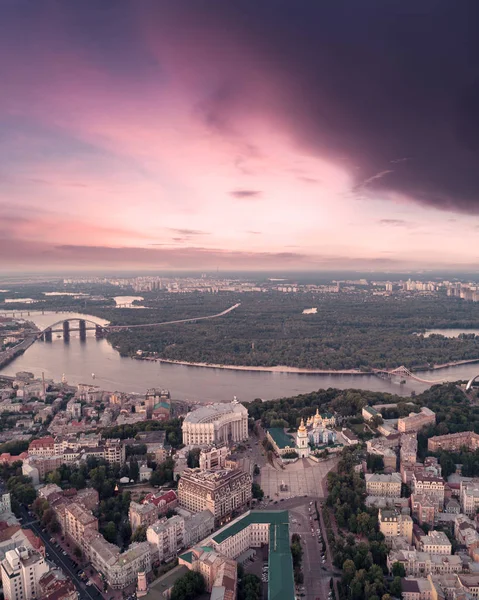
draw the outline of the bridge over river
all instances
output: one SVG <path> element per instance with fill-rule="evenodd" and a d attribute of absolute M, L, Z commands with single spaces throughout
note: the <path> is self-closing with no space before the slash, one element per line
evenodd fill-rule
<path fill-rule="evenodd" d="M 53 333 L 62 333 L 64 338 L 68 340 L 72 331 L 79 331 L 80 335 L 80 339 L 86 339 L 86 331 L 94 330 L 96 338 L 102 338 L 106 333 L 136 328 L 146 328 L 157 327 L 175 324 L 194 322 L 221 317 L 229 313 L 239 307 L 241 303 L 238 303 L 217 314 L 162 322 L 148 323 L 128 325 L 104 325 L 95 321 L 90 318 L 83 319 L 78 317 L 74 317 L 58 321 L 38 332 L 37 339 L 41 339 L 48 342 L 52 340 Z M 78 323 L 77 327 L 72 327 L 72 323 L 74 324 Z"/>

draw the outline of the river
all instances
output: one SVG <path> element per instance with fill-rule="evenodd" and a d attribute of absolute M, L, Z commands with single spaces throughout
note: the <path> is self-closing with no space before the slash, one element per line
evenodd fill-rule
<path fill-rule="evenodd" d="M 341 389 L 354 388 L 393 393 L 403 396 L 409 396 L 413 390 L 418 394 L 430 385 L 410 380 L 402 385 L 370 375 L 358 376 L 239 371 L 177 365 L 124 358 L 104 339 L 97 340 L 90 331 L 85 341 L 79 340 L 78 333 L 72 332 L 68 344 L 54 333 L 52 343 L 37 341 L 22 355 L 18 357 L 1 371 L 5 375 L 13 375 L 19 371 L 29 371 L 40 377 L 43 371 L 46 377 L 59 381 L 64 373 L 69 384 L 88 383 L 98 385 L 105 390 L 144 393 L 150 387 L 168 388 L 174 399 L 202 402 L 217 401 L 229 401 L 236 395 L 240 401 L 250 401 L 255 398 L 272 399 L 291 396 L 319 389 L 332 387 Z M 452 381 L 459 379 L 469 379 L 479 373 L 479 364 L 470 364 L 422 373 L 421 377 L 432 380 L 445 379 Z M 28 319 L 36 323 L 42 329 L 65 318 L 83 317 L 106 325 L 100 318 L 72 313 L 37 313 L 32 311 Z"/>

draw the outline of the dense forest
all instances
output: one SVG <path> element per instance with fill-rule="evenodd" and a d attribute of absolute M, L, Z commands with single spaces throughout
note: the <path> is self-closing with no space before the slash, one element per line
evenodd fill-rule
<path fill-rule="evenodd" d="M 159 293 L 155 296 L 146 294 L 145 303 L 149 308 L 139 310 L 92 307 L 92 313 L 117 325 L 156 322 L 214 314 L 239 301 L 242 305 L 224 317 L 193 323 L 171 325 L 158 328 L 133 329 L 110 334 L 110 341 L 124 355 L 135 355 L 138 349 L 165 359 L 216 364 L 272 367 L 282 365 L 314 369 L 392 368 L 403 364 L 413 369 L 451 362 L 479 358 L 479 336 L 469 335 L 454 339 L 438 335 L 426 337 L 422 334 L 425 330 L 435 328 L 479 328 L 479 304 L 441 296 L 398 296 L 384 297 L 361 292 L 341 295 L 258 293 L 234 294 L 196 294 L 178 295 Z M 318 313 L 303 315 L 303 309 L 317 306 Z"/>

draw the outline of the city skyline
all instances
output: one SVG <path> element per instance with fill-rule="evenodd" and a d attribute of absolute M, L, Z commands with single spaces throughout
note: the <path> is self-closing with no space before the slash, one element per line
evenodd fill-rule
<path fill-rule="evenodd" d="M 0 25 L 0 74 L 3 82 L 0 105 L 0 269 L 7 270 L 175 269 L 286 270 L 473 268 L 479 259 L 475 243 L 479 229 L 478 112 L 479 100 L 477 27 L 479 7 L 475 2 L 362 2 L 343 0 L 330 5 L 309 1 L 298 6 L 286 1 L 130 2 L 35 3 L 22 0 L 2 3 Z"/>

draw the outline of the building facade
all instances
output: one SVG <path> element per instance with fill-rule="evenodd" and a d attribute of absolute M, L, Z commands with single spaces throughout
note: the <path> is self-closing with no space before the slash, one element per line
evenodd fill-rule
<path fill-rule="evenodd" d="M 40 596 L 40 591 L 39 582 L 42 576 L 48 572 L 49 568 L 44 558 L 39 552 L 33 551 L 24 547 L 20 547 L 13 550 L 7 551 L 5 558 L 1 563 L 2 585 L 5 600 L 31 600 Z"/>
<path fill-rule="evenodd" d="M 248 439 L 248 413 L 246 408 L 235 400 L 231 403 L 225 404 L 219 404 L 219 403 L 201 407 L 189 413 L 184 420 L 182 425 L 183 441 L 184 445 L 190 445 L 199 446 L 223 443 L 224 442 L 240 442 Z"/>
<path fill-rule="evenodd" d="M 410 546 L 412 542 L 413 520 L 409 515 L 402 514 L 395 510 L 380 510 L 378 517 L 381 534 L 382 532 L 385 537 L 385 543 L 390 547 L 392 546 L 393 540 L 399 537 L 403 537 Z"/>
<path fill-rule="evenodd" d="M 129 509 L 129 521 L 133 532 L 140 527 L 145 527 L 147 528 L 155 523 L 158 519 L 158 510 L 154 503 L 141 504 L 131 501 Z"/>
<path fill-rule="evenodd" d="M 424 427 L 435 424 L 436 420 L 435 413 L 427 407 L 422 407 L 420 413 L 410 413 L 409 416 L 398 419 L 398 432 L 403 433 L 418 432 Z"/>
<path fill-rule="evenodd" d="M 214 516 L 216 525 L 226 522 L 231 516 L 234 511 L 242 510 L 248 506 L 252 497 L 252 476 L 239 469 L 219 469 L 202 471 L 198 468 L 194 469 L 186 468 L 178 484 L 178 498 L 180 506 L 192 512 L 199 512 L 208 509 Z"/>
<path fill-rule="evenodd" d="M 146 533 L 147 539 L 153 550 L 154 562 L 159 561 L 159 562 L 166 561 L 176 556 L 177 552 L 185 546 L 185 521 L 183 517 L 176 515 L 168 519 L 164 518 L 149 526 Z"/>
<path fill-rule="evenodd" d="M 399 473 L 393 473 L 388 475 L 376 474 L 365 474 L 366 486 L 366 491 L 368 495 L 390 497 L 401 497 L 401 478 Z"/>

